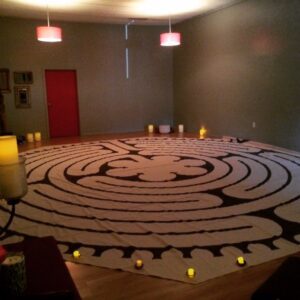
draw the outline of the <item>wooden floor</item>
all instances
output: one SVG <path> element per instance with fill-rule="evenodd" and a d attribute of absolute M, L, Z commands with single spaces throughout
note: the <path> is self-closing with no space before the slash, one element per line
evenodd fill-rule
<path fill-rule="evenodd" d="M 77 264 L 69 262 L 66 263 L 82 298 L 88 300 L 143 300 L 170 299 L 174 300 L 189 299 L 214 300 L 246 300 L 251 299 L 252 294 L 280 265 L 287 257 L 265 263 L 258 266 L 242 268 L 240 271 L 195 285 L 140 275 L 127 272 Z M 45 145 L 63 144 L 94 140 L 105 139 L 123 138 L 141 136 L 145 136 L 145 133 L 134 133 L 130 134 L 120 134 L 116 135 L 110 134 L 86 137 L 64 138 L 53 139 L 39 143 L 24 144 L 19 147 L 20 151 L 24 151 Z M 185 136 L 196 137 L 196 134 L 184 134 Z M 178 134 L 172 134 L 172 136 L 178 136 Z M 197 274 L 201 275 L 201 269 Z M 300 252 L 295 255 L 300 256 Z"/>

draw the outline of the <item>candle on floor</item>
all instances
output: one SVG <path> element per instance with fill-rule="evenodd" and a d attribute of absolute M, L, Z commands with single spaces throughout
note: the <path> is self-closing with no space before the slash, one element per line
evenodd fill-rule
<path fill-rule="evenodd" d="M 33 133 L 28 133 L 27 132 L 26 137 L 27 142 L 31 143 L 34 142 L 34 137 Z"/>
<path fill-rule="evenodd" d="M 150 124 L 148 126 L 148 133 L 153 133 L 154 131 L 154 125 Z"/>
<path fill-rule="evenodd" d="M 188 268 L 186 273 L 189 278 L 194 278 L 196 276 L 196 272 L 194 268 Z"/>
<path fill-rule="evenodd" d="M 77 259 L 78 258 L 81 256 L 80 252 L 77 250 L 76 249 L 73 253 L 73 257 Z"/>
<path fill-rule="evenodd" d="M 141 259 L 137 259 L 135 263 L 135 268 L 138 269 L 142 269 L 143 267 L 143 261 Z"/>
<path fill-rule="evenodd" d="M 184 125 L 183 124 L 179 124 L 178 127 L 178 131 L 179 133 L 183 133 L 184 131 Z"/>
<path fill-rule="evenodd" d="M 202 126 L 199 131 L 200 139 L 205 139 L 205 138 L 207 131 L 204 126 Z"/>
<path fill-rule="evenodd" d="M 2 165 L 16 163 L 18 162 L 18 149 L 17 145 L 16 136 L 0 136 L 0 164 Z"/>
<path fill-rule="evenodd" d="M 41 141 L 41 132 L 35 132 L 34 135 L 34 140 L 37 142 Z"/>
<path fill-rule="evenodd" d="M 236 261 L 239 266 L 244 266 L 246 263 L 245 259 L 243 258 L 245 257 L 240 256 L 238 257 L 237 257 Z"/>

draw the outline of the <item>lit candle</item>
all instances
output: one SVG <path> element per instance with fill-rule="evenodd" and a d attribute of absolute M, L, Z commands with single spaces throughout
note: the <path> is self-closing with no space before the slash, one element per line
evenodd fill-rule
<path fill-rule="evenodd" d="M 236 260 L 238 265 L 240 266 L 244 266 L 246 263 L 245 259 L 243 259 L 245 258 L 241 256 L 236 258 L 238 259 Z"/>
<path fill-rule="evenodd" d="M 200 139 L 204 139 L 207 132 L 207 131 L 204 126 L 202 126 L 199 131 L 200 137 Z"/>
<path fill-rule="evenodd" d="M 26 172 L 25 167 L 25 157 L 19 157 L 17 162 L 9 164 L 4 164 L 0 165 L 0 198 L 9 199 L 16 199 L 20 198 L 26 194 L 27 190 Z"/>
<path fill-rule="evenodd" d="M 31 143 L 34 142 L 34 137 L 33 133 L 27 133 L 26 138 L 27 142 Z"/>
<path fill-rule="evenodd" d="M 39 132 L 35 132 L 34 135 L 34 140 L 37 142 L 41 141 L 41 133 Z"/>
<path fill-rule="evenodd" d="M 189 278 L 194 278 L 196 276 L 196 272 L 194 268 L 188 268 L 186 273 Z"/>
<path fill-rule="evenodd" d="M 178 131 L 179 133 L 183 133 L 184 131 L 184 125 L 183 124 L 179 124 L 178 127 Z"/>
<path fill-rule="evenodd" d="M 150 124 L 148 126 L 148 133 L 153 133 L 154 131 L 154 125 Z"/>
<path fill-rule="evenodd" d="M 81 254 L 80 253 L 78 250 L 75 250 L 73 253 L 73 257 L 77 259 L 78 258 L 79 258 Z"/>
<path fill-rule="evenodd" d="M 143 267 L 143 261 L 141 259 L 137 259 L 139 260 L 136 260 L 135 264 L 135 268 L 138 269 L 142 269 Z"/>
<path fill-rule="evenodd" d="M 18 162 L 18 149 L 17 145 L 16 136 L 0 136 L 0 165 L 2 165 L 16 163 Z"/>

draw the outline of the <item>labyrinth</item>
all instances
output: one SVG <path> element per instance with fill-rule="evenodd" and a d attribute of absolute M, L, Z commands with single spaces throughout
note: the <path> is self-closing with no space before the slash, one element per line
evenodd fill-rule
<path fill-rule="evenodd" d="M 8 234 L 0 242 L 4 244 L 30 236 L 54 236 L 65 259 L 72 261 L 194 283 L 217 277 L 241 269 L 236 263 L 236 257 L 243 256 L 247 263 L 245 267 L 255 265 L 300 251 L 300 153 L 259 143 L 234 139 L 205 139 L 158 137 L 146 137 L 112 140 L 105 140 L 81 143 L 42 147 L 22 153 L 25 157 L 29 191 L 16 208 L 16 216 Z M 187 267 L 196 268 L 196 276 L 192 280 L 186 276 Z M 0 206 L 0 223 L 7 218 L 7 207 Z M 140 270 L 134 269 L 134 263 L 137 258 L 144 260 L 144 267 Z M 77 259 L 72 257 L 73 250 L 80 250 L 81 256 Z"/>

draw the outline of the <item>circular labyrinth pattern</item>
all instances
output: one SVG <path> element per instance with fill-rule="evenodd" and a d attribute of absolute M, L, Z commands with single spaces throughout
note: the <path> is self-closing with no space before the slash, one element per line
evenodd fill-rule
<path fill-rule="evenodd" d="M 53 235 L 60 245 L 64 245 L 64 252 L 69 255 L 76 249 L 82 249 L 90 259 L 85 262 L 96 264 L 94 260 L 103 257 L 108 259 L 111 254 L 115 261 L 122 259 L 132 259 L 138 253 L 152 259 L 170 259 L 169 255 L 174 252 L 179 257 L 193 261 L 205 257 L 210 259 L 245 253 L 256 263 L 262 259 L 252 258 L 251 254 L 273 257 L 270 253 L 278 251 L 279 255 L 299 251 L 300 233 L 299 223 L 300 205 L 300 157 L 298 153 L 261 144 L 234 140 L 203 140 L 184 138 L 150 138 L 144 138 L 113 140 L 44 147 L 24 153 L 28 177 L 29 191 L 17 208 L 17 219 L 11 231 L 11 235 L 30 236 Z M 98 263 L 105 266 L 120 267 L 112 263 Z M 159 272 L 149 270 L 154 275 Z"/>

